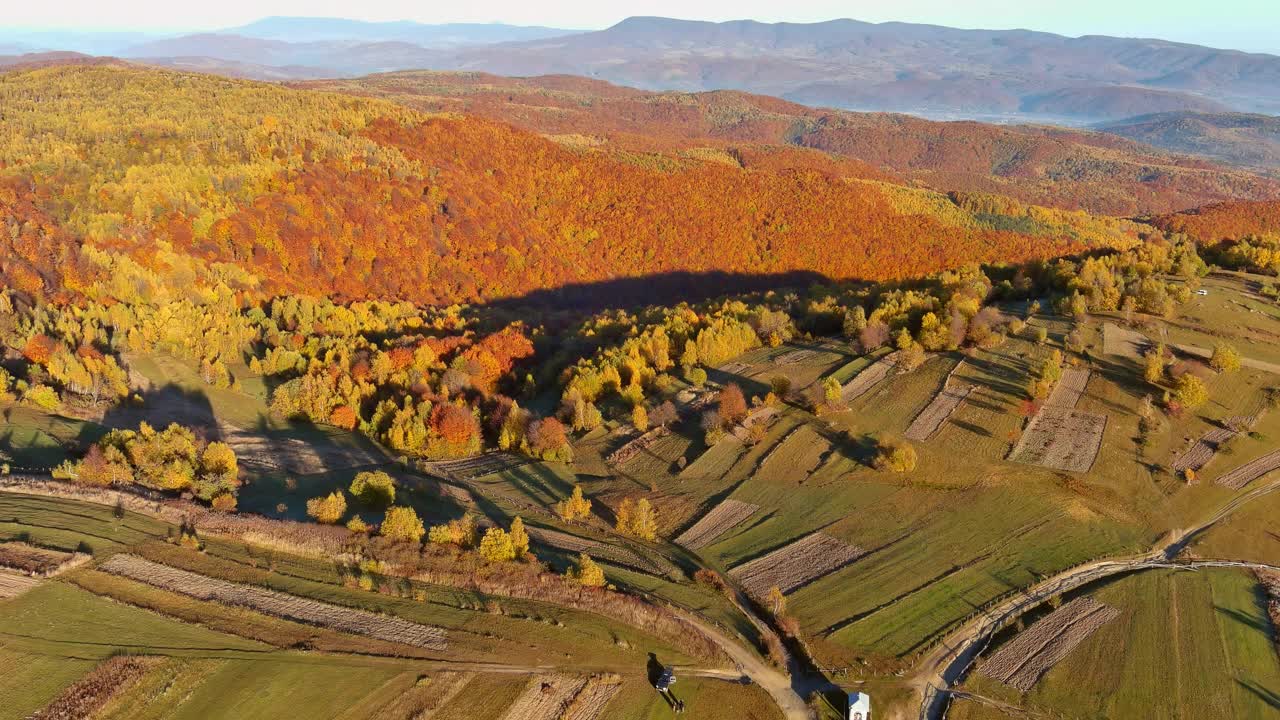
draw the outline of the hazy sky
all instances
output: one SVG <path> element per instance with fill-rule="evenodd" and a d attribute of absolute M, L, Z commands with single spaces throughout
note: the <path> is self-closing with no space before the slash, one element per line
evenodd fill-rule
<path fill-rule="evenodd" d="M 416 20 L 422 22 L 493 22 L 589 29 L 605 27 L 633 14 L 712 20 L 745 19 L 808 22 L 844 17 L 873 21 L 901 20 L 970 28 L 1028 28 L 1070 35 L 1101 34 L 1160 38 L 1251 50 L 1280 51 L 1280 0 L 914 0 L 793 0 L 787 3 L 776 0 L 490 0 L 475 2 L 416 0 L 230 0 L 176 2 L 172 0 L 6 0 L 0 28 L 211 30 L 242 24 L 267 15 L 298 15 L 348 17 L 369 20 Z"/>

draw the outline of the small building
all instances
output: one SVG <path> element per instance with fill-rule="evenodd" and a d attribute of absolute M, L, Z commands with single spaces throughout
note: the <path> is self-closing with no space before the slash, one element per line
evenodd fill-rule
<path fill-rule="evenodd" d="M 871 699 L 866 693 L 858 692 L 848 693 L 848 720 L 871 720 Z"/>

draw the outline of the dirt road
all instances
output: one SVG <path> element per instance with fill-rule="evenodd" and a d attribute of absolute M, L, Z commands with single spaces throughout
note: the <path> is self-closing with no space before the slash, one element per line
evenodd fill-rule
<path fill-rule="evenodd" d="M 1253 567 L 1265 569 L 1269 566 L 1225 560 L 1173 561 L 1194 538 L 1252 500 L 1280 489 L 1279 479 L 1237 497 L 1199 525 L 1169 535 L 1164 543 L 1149 552 L 1124 558 L 1098 560 L 1065 571 L 1043 581 L 990 609 L 949 634 L 938 647 L 922 658 L 910 683 L 920 695 L 920 720 L 939 720 L 944 717 L 951 695 L 951 687 L 962 679 L 998 631 L 1022 615 L 1050 598 L 1108 577 L 1152 568 L 1237 567 Z"/>

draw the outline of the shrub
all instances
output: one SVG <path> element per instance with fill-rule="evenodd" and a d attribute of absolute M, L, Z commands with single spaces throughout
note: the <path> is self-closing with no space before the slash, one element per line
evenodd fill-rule
<path fill-rule="evenodd" d="M 479 553 L 487 562 L 494 563 L 514 560 L 517 554 L 509 532 L 497 527 L 492 527 L 487 530 L 479 545 Z"/>
<path fill-rule="evenodd" d="M 1209 363 L 1212 368 L 1219 372 L 1235 372 L 1239 370 L 1241 366 L 1241 356 L 1236 348 L 1226 343 L 1217 343 L 1214 348 Z"/>
<path fill-rule="evenodd" d="M 1176 381 L 1173 396 L 1174 400 L 1184 408 L 1193 409 L 1202 405 L 1209 400 L 1208 390 L 1203 382 L 1193 374 L 1184 374 Z"/>
<path fill-rule="evenodd" d="M 345 497 L 341 491 L 334 491 L 328 495 L 309 499 L 306 504 L 306 514 L 321 523 L 330 524 L 336 523 L 342 518 L 346 511 L 347 505 Z"/>
<path fill-rule="evenodd" d="M 372 507 L 385 507 L 394 503 L 396 493 L 395 482 L 391 476 L 382 471 L 365 471 L 357 474 L 350 485 L 349 492 L 363 503 Z"/>
<path fill-rule="evenodd" d="M 566 577 L 586 587 L 605 587 L 606 579 L 602 569 L 587 554 L 583 553 L 579 557 L 576 568 L 572 568 L 566 573 Z"/>
<path fill-rule="evenodd" d="M 389 539 L 399 541 L 419 542 L 426 531 L 414 508 L 403 506 L 396 506 L 388 509 L 384 520 L 380 528 L 380 534 Z"/>
<path fill-rule="evenodd" d="M 904 440 L 896 438 L 881 439 L 878 445 L 878 454 L 875 460 L 875 468 L 882 470 L 888 470 L 893 472 L 904 473 L 913 471 L 917 465 L 917 455 L 914 447 Z"/>

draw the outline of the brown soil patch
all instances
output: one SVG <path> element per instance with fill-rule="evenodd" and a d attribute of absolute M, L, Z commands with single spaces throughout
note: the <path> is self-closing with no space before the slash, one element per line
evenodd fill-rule
<path fill-rule="evenodd" d="M 1080 398 L 1083 394 L 1091 375 L 1089 369 L 1077 368 L 1066 368 L 1045 403 L 1046 407 L 1073 409 L 1077 406 Z"/>
<path fill-rule="evenodd" d="M 778 587 L 782 592 L 786 593 L 808 584 L 849 564 L 866 554 L 864 550 L 821 533 L 813 533 L 799 540 L 732 569 L 729 574 L 737 579 L 748 593 L 757 598 L 765 598 L 772 587 Z"/>
<path fill-rule="evenodd" d="M 174 568 L 130 555 L 116 555 L 99 566 L 100 570 L 202 600 L 244 607 L 281 618 L 388 641 L 437 650 L 444 649 L 446 635 L 443 629 L 419 624 L 398 618 L 340 606 L 247 585 L 229 582 Z"/>
<path fill-rule="evenodd" d="M 974 385 L 965 384 L 954 388 L 945 388 L 934 397 L 928 406 L 919 413 L 903 435 L 908 439 L 918 441 L 924 441 L 933 437 L 941 428 L 946 421 L 974 389 Z"/>
<path fill-rule="evenodd" d="M 701 518 L 696 523 L 675 539 L 676 543 L 690 550 L 700 549 L 710 544 L 716 539 L 751 516 L 759 510 L 759 506 L 730 499 L 726 499 Z"/>
<path fill-rule="evenodd" d="M 621 465 L 647 449 L 664 437 L 670 435 L 670 429 L 664 426 L 653 429 L 628 442 L 607 457 L 605 462 L 615 466 Z"/>
<path fill-rule="evenodd" d="M 1010 456 L 1010 460 L 1070 472 L 1087 472 L 1092 466 L 1100 449 L 1107 422 L 1107 416 L 1045 405 L 1031 421 Z"/>
<path fill-rule="evenodd" d="M 880 359 L 862 371 L 848 382 L 842 386 L 841 398 L 844 403 L 848 404 L 865 394 L 881 381 L 885 379 L 896 365 L 896 352 Z"/>
<path fill-rule="evenodd" d="M 1082 597 L 1069 602 L 1020 633 L 978 667 L 979 672 L 1027 693 L 1043 675 L 1097 629 L 1119 615 L 1119 611 L 1089 598 Z"/>

